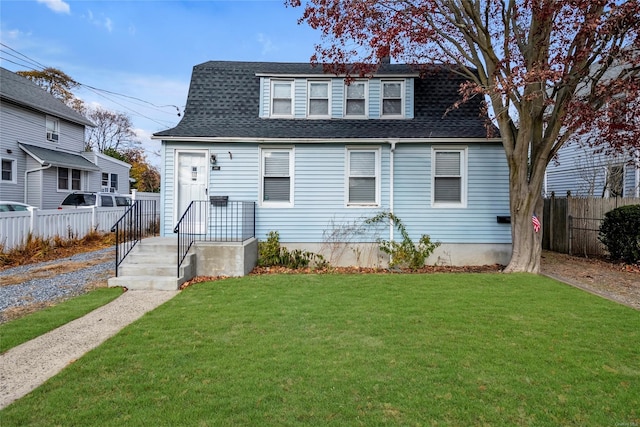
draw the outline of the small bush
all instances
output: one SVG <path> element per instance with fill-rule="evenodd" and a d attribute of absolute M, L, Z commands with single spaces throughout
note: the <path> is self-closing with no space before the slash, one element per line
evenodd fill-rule
<path fill-rule="evenodd" d="M 628 263 L 634 263 L 640 261 L 640 205 L 629 205 L 614 209 L 606 213 L 603 221 L 600 227 L 599 239 L 607 248 L 612 259 L 624 261 Z"/>
<path fill-rule="evenodd" d="M 433 252 L 436 248 L 440 246 L 440 242 L 432 242 L 429 235 L 423 234 L 417 244 L 414 244 L 401 220 L 391 212 L 383 212 L 368 220 L 364 221 L 369 224 L 373 224 L 386 220 L 392 221 L 404 239 L 400 242 L 377 239 L 381 250 L 390 255 L 391 259 L 389 263 L 389 267 L 400 266 L 405 266 L 412 270 L 416 270 L 420 268 L 424 267 L 425 261 Z"/>
<path fill-rule="evenodd" d="M 317 268 L 326 267 L 326 262 L 322 256 L 308 251 L 297 250 L 290 251 L 280 246 L 278 231 L 270 231 L 267 236 L 267 241 L 259 241 L 259 250 L 258 265 L 262 267 L 277 266 L 281 266 L 293 269 L 308 267 L 313 262 Z"/>

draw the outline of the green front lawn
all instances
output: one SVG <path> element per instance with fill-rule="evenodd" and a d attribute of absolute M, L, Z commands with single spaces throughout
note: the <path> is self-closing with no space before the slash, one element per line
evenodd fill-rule
<path fill-rule="evenodd" d="M 0 325 L 0 354 L 18 345 L 44 334 L 84 315 L 110 302 L 122 294 L 122 288 L 97 288 L 87 293 L 56 304 L 55 305 L 26 316 Z"/>
<path fill-rule="evenodd" d="M 0 426 L 51 425 L 215 426 L 222 425 L 426 425 L 460 426 L 483 425 L 579 426 L 632 425 L 640 423 L 640 312 L 539 276 L 490 274 L 433 274 L 429 275 L 288 275 L 254 276 L 195 285 L 130 326 L 24 398 L 0 412 Z"/>

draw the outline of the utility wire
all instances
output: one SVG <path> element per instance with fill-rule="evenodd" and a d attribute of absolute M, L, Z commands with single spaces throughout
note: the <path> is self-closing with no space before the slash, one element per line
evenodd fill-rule
<path fill-rule="evenodd" d="M 108 100 L 130 111 L 134 114 L 152 121 L 162 126 L 171 126 L 174 124 L 161 123 L 154 119 L 145 115 L 134 109 L 118 102 L 108 97 L 100 92 L 141 102 L 152 107 L 157 111 L 166 114 L 173 114 L 161 109 L 162 108 L 172 107 L 176 109 L 178 117 L 181 117 L 181 112 L 179 107 L 173 104 L 167 105 L 157 105 L 148 101 L 135 97 L 104 89 L 102 89 L 76 81 L 79 87 L 83 87 Z M 11 52 L 4 51 L 4 54 L 23 61 L 22 57 L 31 63 L 30 65 L 16 62 L 5 57 L 0 57 L 2 60 L 27 68 L 32 71 L 42 71 L 48 67 L 20 52 L 3 43 L 0 42 L 0 46 L 11 51 Z M 10 53 L 14 51 L 17 55 Z"/>

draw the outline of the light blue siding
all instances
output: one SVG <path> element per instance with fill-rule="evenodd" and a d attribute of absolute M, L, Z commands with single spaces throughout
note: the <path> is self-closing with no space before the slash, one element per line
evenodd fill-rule
<path fill-rule="evenodd" d="M 465 144 L 455 145 L 468 147 L 468 187 L 467 206 L 462 208 L 436 208 L 431 206 L 431 148 L 430 144 L 398 145 L 395 154 L 395 200 L 394 213 L 402 220 L 411 236 L 416 242 L 422 234 L 429 234 L 432 239 L 447 243 L 511 243 L 511 231 L 508 225 L 496 223 L 496 215 L 509 215 L 508 170 L 504 153 L 501 145 L 497 144 L 481 143 L 483 144 Z"/>
<path fill-rule="evenodd" d="M 405 118 L 414 118 L 414 79 L 405 79 Z"/>
<path fill-rule="evenodd" d="M 294 98 L 294 116 L 297 118 L 306 118 L 307 102 L 307 79 L 296 79 L 293 86 Z"/>
<path fill-rule="evenodd" d="M 258 205 L 256 217 L 256 237 L 264 240 L 269 231 L 278 231 L 282 243 L 321 243 L 326 241 L 328 234 L 347 224 L 373 217 L 378 213 L 390 210 L 390 150 L 387 144 L 381 144 L 380 207 L 347 207 L 346 199 L 347 176 L 345 172 L 347 151 L 344 144 L 299 144 L 295 146 L 294 195 L 294 206 L 289 208 L 261 207 L 258 200 L 260 184 L 260 145 L 252 143 L 207 144 L 189 143 L 165 143 L 163 179 L 164 207 L 163 229 L 166 235 L 172 232 L 174 212 L 174 163 L 176 149 L 208 149 L 209 153 L 217 155 L 219 171 L 210 171 L 209 195 L 228 195 L 230 200 L 255 201 Z M 511 243 L 510 225 L 497 223 L 496 215 L 509 215 L 508 172 L 502 145 L 489 143 L 466 144 L 468 156 L 468 207 L 457 209 L 440 209 L 431 207 L 431 144 L 398 144 L 395 153 L 394 213 L 403 221 L 414 241 L 424 233 L 444 243 Z M 353 237 L 352 242 L 372 242 L 377 237 L 388 238 L 388 227 L 367 227 L 368 234 Z"/>
<path fill-rule="evenodd" d="M 371 79 L 368 85 L 369 89 L 368 108 L 368 118 L 379 118 L 381 115 L 381 84 L 380 79 Z"/>
<path fill-rule="evenodd" d="M 344 79 L 340 78 L 332 78 L 331 89 L 332 90 L 331 97 L 331 113 L 332 117 L 337 118 L 342 118 L 344 115 L 344 102 L 345 96 Z"/>
<path fill-rule="evenodd" d="M 259 117 L 263 118 L 269 116 L 269 102 L 270 80 L 267 78 L 260 78 L 260 86 L 259 109 Z"/>
<path fill-rule="evenodd" d="M 305 118 L 307 115 L 307 99 L 308 81 L 313 79 L 299 78 L 294 80 L 293 87 L 293 94 L 294 98 L 293 109 L 294 118 Z M 331 118 L 340 118 L 344 117 L 345 84 L 343 78 L 333 78 L 331 81 Z M 373 78 L 368 81 L 367 107 L 369 118 L 381 118 L 381 78 Z M 260 80 L 260 101 L 259 116 L 265 118 L 270 116 L 270 95 L 271 79 L 263 76 Z M 405 118 L 410 119 L 414 117 L 414 79 L 404 79 L 405 103 Z"/>

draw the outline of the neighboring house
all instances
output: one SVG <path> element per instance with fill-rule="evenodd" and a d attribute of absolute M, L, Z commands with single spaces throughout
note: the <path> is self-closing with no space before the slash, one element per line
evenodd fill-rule
<path fill-rule="evenodd" d="M 161 230 L 168 237 L 191 200 L 205 200 L 212 196 L 228 196 L 230 200 L 256 201 L 256 237 L 264 241 L 269 231 L 278 231 L 282 245 L 322 253 L 334 264 L 380 265 L 386 262 L 377 251 L 376 238 L 401 240 L 399 233 L 388 224 L 383 228 L 363 225 L 363 220 L 383 211 L 393 212 L 403 223 L 415 243 L 423 233 L 442 244 L 427 262 L 460 265 L 507 263 L 511 253 L 511 226 L 496 218 L 509 215 L 509 173 L 500 138 L 487 138 L 486 119 L 481 113 L 480 100 L 472 100 L 454 111 L 444 114 L 459 98 L 458 89 L 464 78 L 444 67 L 435 66 L 423 76 L 409 65 L 385 64 L 370 78 L 357 78 L 347 84 L 344 77 L 323 73 L 322 68 L 302 63 L 223 62 L 213 61 L 194 66 L 184 117 L 175 128 L 156 133 L 154 139 L 162 139 Z"/>
<path fill-rule="evenodd" d="M 104 155 L 91 152 L 84 152 L 85 126 L 95 126 L 89 120 L 30 81 L 4 68 L 0 68 L 0 154 L 2 173 L 0 184 L 0 200 L 23 202 L 41 209 L 55 209 L 68 193 L 79 190 L 88 191 L 99 191 L 107 187 L 124 194 L 129 194 L 129 173 L 130 165 Z"/>
<path fill-rule="evenodd" d="M 550 197 L 552 192 L 558 197 L 565 197 L 569 190 L 573 196 L 584 197 L 640 197 L 640 151 L 633 155 L 607 155 L 597 152 L 587 144 L 583 144 L 573 141 L 560 148 L 556 159 L 551 161 L 547 168 L 544 191 L 546 197 Z"/>
<path fill-rule="evenodd" d="M 564 197 L 569 190 L 573 196 L 606 198 L 611 197 L 640 197 L 640 150 L 629 151 L 624 154 L 618 154 L 608 155 L 595 148 L 593 142 L 601 143 L 606 147 L 606 140 L 595 131 L 590 134 L 573 137 L 558 151 L 557 158 L 552 160 L 547 168 L 544 191 L 545 196 L 550 196 L 552 192 L 559 197 Z M 617 108 L 618 103 L 623 102 L 620 97 L 614 95 L 612 100 L 603 107 L 602 120 L 618 132 L 623 132 L 630 127 L 640 126 L 639 118 L 630 111 L 624 113 Z M 626 72 L 630 69 L 630 64 L 618 62 L 610 67 L 602 78 L 603 81 L 620 78 L 624 80 Z M 590 89 L 589 83 L 577 93 L 589 93 Z M 592 68 L 597 71 L 597 63 Z"/>

